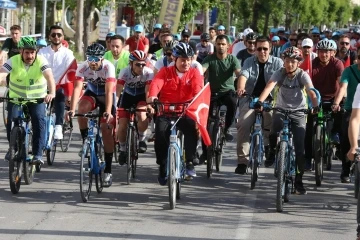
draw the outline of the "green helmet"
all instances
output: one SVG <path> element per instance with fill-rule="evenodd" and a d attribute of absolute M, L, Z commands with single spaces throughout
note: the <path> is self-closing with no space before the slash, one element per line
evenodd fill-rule
<path fill-rule="evenodd" d="M 19 42 L 18 44 L 18 48 L 23 49 L 31 49 L 35 50 L 37 49 L 37 45 L 35 40 L 31 37 L 22 37 Z"/>

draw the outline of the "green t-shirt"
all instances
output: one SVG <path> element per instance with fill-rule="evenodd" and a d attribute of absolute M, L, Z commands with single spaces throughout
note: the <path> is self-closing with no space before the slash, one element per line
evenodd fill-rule
<path fill-rule="evenodd" d="M 346 83 L 348 84 L 347 89 L 347 97 L 344 105 L 344 109 L 349 111 L 352 109 L 352 105 L 357 86 L 359 83 L 357 79 L 354 75 L 350 68 L 352 68 L 359 79 L 360 79 L 360 70 L 358 70 L 358 65 L 356 64 L 354 64 L 344 70 L 342 74 L 340 82 L 342 83 Z"/>
<path fill-rule="evenodd" d="M 238 69 L 240 70 L 240 64 L 237 58 L 232 55 L 228 54 L 225 59 L 221 60 L 217 58 L 216 54 L 211 54 L 213 55 L 209 55 L 203 60 L 202 65 L 205 68 L 207 68 L 208 74 L 208 79 L 210 86 L 212 92 L 225 92 L 231 90 L 235 90 L 234 85 L 234 71 Z"/>
<path fill-rule="evenodd" d="M 118 60 L 116 60 L 114 59 L 112 54 L 111 51 L 107 51 L 104 55 L 104 59 L 106 59 L 113 63 L 115 67 L 116 75 L 114 76 L 118 77 L 119 74 L 122 69 L 128 66 L 129 62 L 129 57 L 130 53 L 127 51 L 122 51 L 122 52 Z"/>

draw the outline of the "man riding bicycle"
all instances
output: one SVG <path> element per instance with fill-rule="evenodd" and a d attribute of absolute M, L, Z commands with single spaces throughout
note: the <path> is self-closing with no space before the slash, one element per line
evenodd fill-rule
<path fill-rule="evenodd" d="M 112 135 L 115 122 L 116 103 L 115 92 L 114 93 L 116 77 L 115 76 L 115 67 L 111 62 L 103 58 L 106 49 L 100 44 L 94 43 L 87 47 L 86 54 L 87 60 L 78 67 L 76 74 L 76 79 L 68 116 L 72 116 L 75 111 L 77 103 L 78 105 L 78 114 L 84 114 L 97 108 L 97 105 L 100 109 L 100 114 L 104 116 L 101 119 L 101 128 L 104 147 L 106 168 L 104 170 L 104 185 L 109 187 L 112 183 L 111 164 L 112 162 L 114 146 L 114 139 Z M 78 122 L 83 143 L 88 136 L 87 119 L 79 116 Z M 79 97 L 82 91 L 84 81 L 88 82 L 85 92 L 79 102 Z"/>
<path fill-rule="evenodd" d="M 171 66 L 166 68 L 162 68 L 156 75 L 150 85 L 148 102 L 152 102 L 159 97 L 159 101 L 162 103 L 181 103 L 190 101 L 200 92 L 204 84 L 203 82 L 203 78 L 196 69 L 190 67 L 192 59 L 194 55 L 193 49 L 186 43 L 180 43 L 174 47 L 173 51 L 175 66 Z M 160 185 L 166 185 L 166 165 L 168 153 L 170 130 L 170 124 L 169 119 L 164 115 L 156 118 L 156 132 L 155 145 L 156 161 L 158 165 L 160 165 L 158 181 Z M 193 161 L 196 156 L 196 151 L 198 135 L 195 122 L 191 118 L 184 116 L 179 121 L 177 124 L 178 129 L 181 130 L 184 135 L 186 166 L 186 174 L 192 177 L 197 175 L 193 164 Z"/>
<path fill-rule="evenodd" d="M 10 73 L 9 90 L 9 98 L 24 98 L 29 99 L 44 98 L 45 103 L 38 103 L 30 102 L 26 104 L 29 110 L 33 130 L 32 147 L 32 151 L 34 156 L 32 161 L 36 164 L 43 164 L 42 155 L 45 142 L 45 130 L 46 132 L 45 119 L 46 109 L 45 104 L 51 101 L 55 96 L 55 81 L 51 70 L 45 58 L 37 54 L 37 50 L 36 41 L 30 37 L 22 37 L 18 44 L 18 48 L 20 49 L 20 54 L 14 56 L 7 60 L 7 61 L 0 70 L 3 73 Z M 11 116 L 13 107 L 16 102 L 10 101 L 8 104 L 9 120 L 17 116 Z M 10 136 L 12 121 L 7 121 L 7 138 L 10 142 Z M 5 160 L 9 160 L 9 152 L 5 155 Z M 46 94 L 48 90 L 50 94 Z"/>
<path fill-rule="evenodd" d="M 116 92 L 117 99 L 124 89 L 120 102 L 120 108 L 124 108 L 127 109 L 135 105 L 139 109 L 146 109 L 146 99 L 148 92 L 149 85 L 153 78 L 153 72 L 150 68 L 146 67 L 147 54 L 139 50 L 134 50 L 129 57 L 130 62 L 127 68 L 122 69 L 118 77 Z M 129 120 L 129 113 L 123 109 L 119 114 L 119 128 L 117 133 L 120 145 L 119 162 L 120 165 L 125 164 L 127 155 L 126 150 L 126 131 Z M 146 132 L 148 125 L 147 117 L 145 112 L 137 112 L 137 123 L 139 139 L 139 152 L 142 153 L 146 152 L 147 146 L 145 142 Z"/>

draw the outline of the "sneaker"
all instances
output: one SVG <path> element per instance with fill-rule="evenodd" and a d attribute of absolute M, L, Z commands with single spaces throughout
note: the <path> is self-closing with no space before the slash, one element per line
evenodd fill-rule
<path fill-rule="evenodd" d="M 247 165 L 245 164 L 238 164 L 236 170 L 235 168 L 235 173 L 238 174 L 244 174 L 246 173 Z"/>
<path fill-rule="evenodd" d="M 347 174 L 341 173 L 341 174 L 340 178 L 342 183 L 350 183 L 350 181 L 349 174 Z"/>
<path fill-rule="evenodd" d="M 196 175 L 196 173 L 193 163 L 189 162 L 191 163 L 187 163 L 186 168 L 186 175 L 190 176 L 191 177 L 195 177 Z"/>
<path fill-rule="evenodd" d="M 110 173 L 104 173 L 103 186 L 106 187 L 110 187 L 112 184 L 112 174 Z"/>
<path fill-rule="evenodd" d="M 201 165 L 205 163 L 207 159 L 207 158 L 206 154 L 202 153 L 199 159 L 199 165 Z"/>
<path fill-rule="evenodd" d="M 139 143 L 139 147 L 138 152 L 141 153 L 145 153 L 147 149 L 147 143 L 146 145 L 145 141 L 140 141 Z"/>
<path fill-rule="evenodd" d="M 119 163 L 121 166 L 124 165 L 127 161 L 127 155 L 125 151 L 120 151 L 118 161 L 119 159 Z"/>
<path fill-rule="evenodd" d="M 62 125 L 55 125 L 54 134 L 54 139 L 58 139 L 59 140 L 63 139 L 63 134 Z"/>
<path fill-rule="evenodd" d="M 44 161 L 42 160 L 42 156 L 34 156 L 32 160 L 33 165 L 34 164 L 38 164 L 40 165 L 44 164 Z"/>
<path fill-rule="evenodd" d="M 275 150 L 270 148 L 269 146 L 268 154 L 264 163 L 265 167 L 270 167 L 274 164 L 275 160 Z"/>
<path fill-rule="evenodd" d="M 8 150 L 4 158 L 4 160 L 8 162 L 9 160 L 10 162 L 10 150 Z"/>
<path fill-rule="evenodd" d="M 233 135 L 228 132 L 225 133 L 225 138 L 227 142 L 229 142 L 233 141 L 234 137 L 232 136 Z"/>
<path fill-rule="evenodd" d="M 303 195 L 307 194 L 307 192 L 303 185 L 302 178 L 302 176 L 298 175 L 295 178 L 295 183 L 294 185 L 295 189 L 295 193 L 299 195 Z"/>
<path fill-rule="evenodd" d="M 196 151 L 194 159 L 193 158 L 193 162 L 192 160 L 194 166 L 200 165 L 199 155 Z"/>
<path fill-rule="evenodd" d="M 166 171 L 165 166 L 160 166 L 159 169 L 158 182 L 161 186 L 165 186 L 167 183 L 166 175 Z"/>
<path fill-rule="evenodd" d="M 337 145 L 341 143 L 340 142 L 339 134 L 337 133 L 333 134 L 332 135 L 331 140 L 333 144 Z"/>
<path fill-rule="evenodd" d="M 147 141 L 149 142 L 153 142 L 155 139 L 155 132 L 152 132 L 150 136 L 149 136 Z"/>

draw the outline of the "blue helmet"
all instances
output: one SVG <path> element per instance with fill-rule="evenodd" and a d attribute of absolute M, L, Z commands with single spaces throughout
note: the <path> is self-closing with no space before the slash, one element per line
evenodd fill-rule
<path fill-rule="evenodd" d="M 41 38 L 38 38 L 40 39 L 37 39 L 36 43 L 37 47 L 46 47 L 47 45 L 47 43 L 45 39 Z"/>
<path fill-rule="evenodd" d="M 113 37 L 115 34 L 114 32 L 110 32 L 106 35 L 106 39 Z"/>

